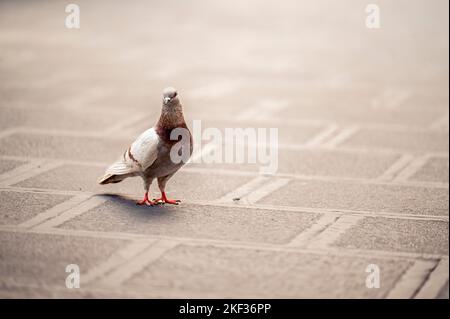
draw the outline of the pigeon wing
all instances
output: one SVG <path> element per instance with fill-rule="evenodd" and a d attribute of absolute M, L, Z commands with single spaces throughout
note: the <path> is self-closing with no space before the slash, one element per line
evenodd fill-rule
<path fill-rule="evenodd" d="M 138 166 L 139 166 L 140 170 L 144 171 L 153 164 L 156 159 L 158 155 L 158 146 L 160 139 L 154 128 L 151 128 L 142 133 L 130 147 L 128 151 L 128 155 L 131 161 Z"/>
<path fill-rule="evenodd" d="M 157 148 L 158 150 L 159 137 L 153 128 L 147 130 L 138 137 L 117 161 L 108 167 L 103 177 L 99 181 L 100 185 L 110 179 L 111 181 L 111 177 L 116 176 L 115 180 L 121 180 L 120 176 L 126 177 L 136 175 L 144 171 L 153 164 L 157 157 L 158 153 Z"/>

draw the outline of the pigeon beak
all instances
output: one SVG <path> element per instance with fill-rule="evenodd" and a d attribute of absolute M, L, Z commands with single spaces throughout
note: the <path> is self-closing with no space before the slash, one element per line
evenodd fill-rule
<path fill-rule="evenodd" d="M 166 104 L 172 99 L 169 97 L 164 97 L 163 101 L 164 99 L 164 104 Z"/>

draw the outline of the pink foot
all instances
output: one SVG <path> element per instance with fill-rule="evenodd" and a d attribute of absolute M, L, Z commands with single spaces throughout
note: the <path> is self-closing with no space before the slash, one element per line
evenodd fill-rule
<path fill-rule="evenodd" d="M 136 205 L 147 205 L 152 206 L 156 204 L 155 202 L 149 200 L 148 197 L 148 193 L 146 192 L 144 196 L 144 199 L 143 200 L 136 203 Z"/>
<path fill-rule="evenodd" d="M 161 197 L 153 200 L 157 203 L 155 204 L 165 204 L 165 203 L 169 204 L 178 205 L 180 201 L 181 200 L 168 199 L 166 196 L 165 192 L 162 192 Z"/>

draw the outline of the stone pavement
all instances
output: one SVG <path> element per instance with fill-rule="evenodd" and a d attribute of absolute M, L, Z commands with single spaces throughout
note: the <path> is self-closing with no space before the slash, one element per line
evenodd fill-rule
<path fill-rule="evenodd" d="M 449 149 L 448 94 L 448 1 L 375 1 L 380 7 L 381 29 L 366 28 L 365 1 L 240 1 L 137 1 L 128 6 L 122 1 L 77 1 L 81 15 L 81 29 L 66 29 L 65 1 L 0 1 L 0 296 L 4 298 L 25 297 L 173 297 L 350 298 L 448 298 Z M 260 176 L 255 164 L 188 164 L 168 183 L 168 195 L 184 200 L 180 206 L 138 207 L 133 203 L 143 195 L 141 179 L 130 179 L 118 184 L 101 187 L 95 181 L 141 131 L 153 125 L 159 113 L 162 88 L 174 85 L 179 91 L 190 127 L 193 120 L 202 120 L 202 127 L 244 127 L 279 128 L 279 170 L 274 176 Z M 80 270 L 81 288 L 66 289 L 66 265 L 77 264 Z M 380 288 L 368 288 L 365 282 L 372 264 L 378 266 Z M 158 195 L 156 186 L 152 186 L 153 197 Z"/>

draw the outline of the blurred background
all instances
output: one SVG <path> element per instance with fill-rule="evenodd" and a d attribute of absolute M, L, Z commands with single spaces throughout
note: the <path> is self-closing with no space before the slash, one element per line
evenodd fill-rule
<path fill-rule="evenodd" d="M 2 297 L 68 296 L 233 297 L 415 297 L 418 291 L 401 288 L 406 281 L 411 287 L 421 287 L 436 268 L 438 272 L 421 297 L 448 297 L 448 52 L 448 0 L 373 1 L 380 8 L 380 28 L 368 28 L 366 7 L 371 1 L 265 1 L 172 0 L 166 1 L 75 1 L 80 9 L 80 29 L 70 29 L 65 26 L 67 1 L 0 1 L 0 178 L 1 208 L 0 288 Z M 95 182 L 109 163 L 117 158 L 137 135 L 154 124 L 160 114 L 161 92 L 165 86 L 177 87 L 189 127 L 193 120 L 202 120 L 202 127 L 278 127 L 280 148 L 278 174 L 262 182 L 273 186 L 261 190 L 244 201 L 247 208 L 234 209 L 232 197 L 246 198 L 245 185 L 255 179 L 257 166 L 242 164 L 191 164 L 168 185 L 169 193 L 187 201 L 180 208 L 157 209 L 154 215 L 114 196 L 82 210 L 70 210 L 81 200 L 92 201 L 97 193 L 127 194 L 138 199 L 143 193 L 140 179 L 101 188 Z M 129 233 L 147 236 L 169 250 L 160 256 L 151 249 L 139 268 L 128 272 L 119 267 L 135 255 L 116 257 L 122 246 L 115 237 L 133 241 Z M 74 295 L 64 287 L 65 265 L 74 261 L 89 271 L 91 290 L 80 290 Z M 330 214 L 366 216 L 337 231 L 343 236 L 316 245 L 315 235 L 335 221 L 320 219 Z M 370 256 L 379 260 L 385 280 L 379 290 L 365 288 L 365 266 L 373 261 Z M 164 246 L 167 238 L 178 243 L 195 239 L 191 246 Z M 116 290 L 101 290 L 108 278 L 117 283 Z M 337 253 L 330 261 L 320 255 L 328 250 Z M 303 237 L 297 237 L 315 225 L 319 225 Z M 229 245 L 247 246 L 236 252 Z M 306 251 L 291 252 L 297 245 Z M 413 282 L 419 272 L 423 281 Z M 332 279 L 336 284 L 332 290 L 328 284 Z M 82 242 L 68 240 L 72 235 Z"/>

